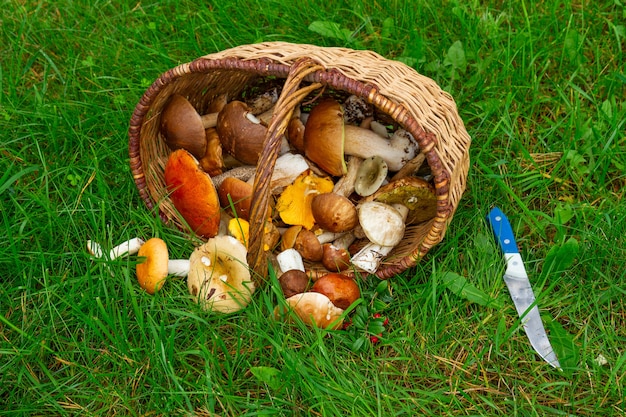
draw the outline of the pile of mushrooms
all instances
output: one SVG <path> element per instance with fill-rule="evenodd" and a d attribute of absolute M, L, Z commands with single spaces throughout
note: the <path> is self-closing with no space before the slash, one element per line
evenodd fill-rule
<path fill-rule="evenodd" d="M 297 109 L 288 124 L 270 181 L 271 200 L 263 237 L 264 249 L 279 273 L 279 282 L 286 300 L 273 311 L 276 318 L 287 319 L 295 314 L 308 324 L 324 328 L 339 328 L 344 311 L 360 297 L 359 285 L 352 277 L 354 270 L 375 273 L 383 260 L 403 239 L 407 225 L 428 221 L 436 215 L 436 198 L 427 167 L 414 138 L 383 115 L 377 115 L 372 106 L 360 97 L 351 96 L 342 102 L 328 96 Z M 249 303 L 255 287 L 246 263 L 250 208 L 256 165 L 262 151 L 267 130 L 279 92 L 274 89 L 246 101 L 217 96 L 207 105 L 208 114 L 201 115 L 184 96 L 172 95 L 160 114 L 160 136 L 170 149 L 164 172 L 164 181 L 172 204 L 191 231 L 207 241 L 195 250 L 188 260 L 169 261 L 165 243 L 156 239 L 135 241 L 117 250 L 127 254 L 137 254 L 143 261 L 137 266 L 139 284 L 151 294 L 159 290 L 168 275 L 187 276 L 188 289 L 193 298 L 208 310 L 228 313 L 239 310 Z M 94 256 L 103 256 L 103 250 L 90 241 L 87 247 Z"/>

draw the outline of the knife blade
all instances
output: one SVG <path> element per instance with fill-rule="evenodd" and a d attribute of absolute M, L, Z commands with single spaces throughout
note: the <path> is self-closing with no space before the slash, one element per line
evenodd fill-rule
<path fill-rule="evenodd" d="M 536 352 L 552 366 L 560 370 L 560 364 L 547 336 L 527 273 L 514 236 L 513 230 L 507 217 L 498 207 L 494 207 L 488 214 L 487 219 L 492 229 L 496 239 L 504 255 L 507 266 L 503 277 L 529 340 Z"/>

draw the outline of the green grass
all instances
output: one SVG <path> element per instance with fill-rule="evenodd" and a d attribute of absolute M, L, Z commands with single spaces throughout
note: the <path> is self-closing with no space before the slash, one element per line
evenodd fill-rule
<path fill-rule="evenodd" d="M 520 415 L 624 415 L 626 366 L 626 250 L 626 205 L 623 200 L 626 178 L 626 77 L 625 73 L 626 11 L 621 2 L 561 1 L 380 2 L 356 1 L 311 2 L 229 0 L 207 5 L 179 2 L 1 2 L 0 41 L 0 406 L 0 415 L 233 415 Z M 142 204 L 132 180 L 127 157 L 128 118 L 143 91 L 165 70 L 205 54 L 241 44 L 274 40 L 369 49 L 412 66 L 452 93 L 473 141 L 468 187 L 444 240 L 416 267 L 389 281 L 390 296 L 369 298 L 360 308 L 368 313 L 379 311 L 391 320 L 382 341 L 356 352 L 350 348 L 361 333 L 314 331 L 268 319 L 278 297 L 270 287 L 256 294 L 252 306 L 232 316 L 207 315 L 189 300 L 184 279 L 173 279 L 153 298 L 140 290 L 134 279 L 134 259 L 94 262 L 83 250 L 88 237 L 109 246 L 132 236 L 165 238 L 174 257 L 188 257 L 195 242 L 160 223 Z M 554 344 L 564 351 L 565 371 L 555 371 L 533 354 L 501 279 L 503 266 L 484 217 L 494 203 L 510 214 Z M 447 290 L 440 277 L 453 271 L 505 307 L 482 306 Z M 573 264 L 547 274 L 551 250 L 567 256 L 567 240 L 579 244 Z M 313 21 L 335 22 L 339 31 L 322 33 L 308 29 Z M 376 283 L 368 279 L 362 286 L 371 293 Z M 609 361 L 605 366 L 594 362 L 600 354 Z"/>

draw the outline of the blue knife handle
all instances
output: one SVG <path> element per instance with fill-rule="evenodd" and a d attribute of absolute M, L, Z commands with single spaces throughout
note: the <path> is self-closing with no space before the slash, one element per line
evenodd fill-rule
<path fill-rule="evenodd" d="M 498 207 L 494 207 L 488 214 L 487 219 L 501 248 L 504 253 L 519 253 L 513 230 L 507 217 Z"/>

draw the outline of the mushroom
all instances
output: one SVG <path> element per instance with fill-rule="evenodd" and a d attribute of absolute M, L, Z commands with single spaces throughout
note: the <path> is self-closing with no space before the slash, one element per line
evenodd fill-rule
<path fill-rule="evenodd" d="M 285 300 L 286 304 L 286 308 L 279 305 L 274 310 L 274 317 L 278 320 L 289 320 L 292 311 L 307 325 L 325 329 L 337 329 L 341 327 L 343 320 L 341 316 L 345 311 L 334 305 L 326 295 L 315 292 L 304 292 L 290 297 Z"/>
<path fill-rule="evenodd" d="M 138 252 L 140 248 L 145 242 L 141 238 L 136 237 L 128 240 L 112 248 L 109 252 L 109 260 L 113 260 L 120 257 L 127 255 L 134 255 Z M 102 247 L 100 244 L 91 240 L 87 240 L 87 251 L 93 256 L 97 258 L 102 258 L 104 254 Z"/>
<path fill-rule="evenodd" d="M 300 225 L 294 225 L 287 229 L 282 235 L 281 248 L 283 250 L 294 248 L 304 259 L 316 262 L 321 261 L 323 254 L 322 246 L 314 232 L 307 229 Z"/>
<path fill-rule="evenodd" d="M 300 174 L 293 183 L 286 187 L 279 197 L 276 204 L 276 208 L 283 222 L 289 225 L 301 225 L 308 229 L 313 227 L 315 220 L 312 214 L 311 205 L 311 201 L 315 195 L 325 193 L 332 191 L 334 184 L 330 178 L 320 177 L 308 170 Z"/>
<path fill-rule="evenodd" d="M 311 211 L 316 224 L 325 230 L 336 233 L 345 232 L 353 229 L 358 223 L 358 218 L 357 211 L 353 203 L 346 197 L 342 195 L 331 192 L 317 195 L 312 198 L 311 203 Z"/>
<path fill-rule="evenodd" d="M 431 219 L 436 216 L 437 210 L 437 199 L 434 188 L 431 184 L 420 178 L 408 176 L 391 182 L 383 186 L 375 193 L 367 198 L 366 201 L 376 201 L 392 205 L 399 204 L 404 206 L 409 210 L 404 223 L 409 224 L 420 223 Z"/>
<path fill-rule="evenodd" d="M 190 266 L 187 281 L 189 291 L 195 300 L 206 310 L 227 313 L 238 311 L 243 308 L 250 302 L 255 286 L 252 280 L 246 259 L 247 252 L 243 244 L 231 236 L 217 236 L 210 239 L 202 246 L 196 248 L 189 258 Z"/>
<path fill-rule="evenodd" d="M 360 125 L 364 120 L 373 117 L 373 108 L 372 104 L 368 103 L 363 97 L 355 95 L 351 95 L 343 102 L 344 114 L 344 119 L 346 124 Z"/>
<path fill-rule="evenodd" d="M 383 203 L 373 202 L 363 203 L 368 211 L 367 203 L 377 203 L 389 207 L 384 209 L 389 215 L 389 222 L 380 223 L 383 230 L 377 230 L 371 226 L 371 222 L 366 221 L 363 230 L 369 239 L 370 235 L 376 238 L 376 241 L 371 241 L 355 254 L 351 259 L 352 265 L 369 273 L 375 273 L 382 261 L 401 240 L 403 236 L 405 227 L 405 220 L 409 210 L 407 207 L 400 204 L 396 204 L 389 206 Z M 401 232 L 394 231 L 394 227 L 389 227 L 392 223 L 397 225 L 401 223 Z M 400 219 L 396 218 L 399 214 Z"/>
<path fill-rule="evenodd" d="M 285 298 L 288 298 L 296 294 L 303 293 L 308 289 L 309 283 L 309 278 L 305 272 L 297 269 L 293 269 L 287 271 L 282 274 L 278 280 L 282 291 Z"/>
<path fill-rule="evenodd" d="M 350 255 L 346 247 L 344 247 L 333 242 L 334 243 L 327 243 L 322 245 L 323 254 L 322 259 L 322 264 L 327 271 L 336 272 L 340 272 L 350 268 Z M 346 236 L 354 236 L 350 234 L 346 234 Z"/>
<path fill-rule="evenodd" d="M 363 160 L 358 169 L 354 187 L 356 193 L 361 196 L 369 196 L 379 189 L 387 177 L 388 167 L 385 161 L 380 156 L 376 155 Z"/>
<path fill-rule="evenodd" d="M 146 259 L 142 262 L 137 264 L 136 269 L 137 278 L 140 286 L 149 294 L 153 294 L 161 289 L 165 282 L 168 275 L 186 276 L 189 271 L 189 260 L 170 260 L 166 243 L 162 239 L 156 238 L 151 238 L 144 243 L 139 249 L 138 256 Z"/>
<path fill-rule="evenodd" d="M 369 240 L 374 243 L 384 246 L 394 246 L 400 242 L 404 234 L 405 226 L 404 218 L 403 214 L 394 207 L 390 205 L 376 201 L 371 201 L 360 204 L 358 209 L 359 221 L 363 231 Z"/>
<path fill-rule="evenodd" d="M 360 289 L 355 280 L 340 273 L 329 273 L 318 279 L 311 288 L 311 292 L 317 292 L 326 295 L 334 305 L 344 310 L 348 308 L 353 303 L 360 298 Z"/>
<path fill-rule="evenodd" d="M 250 112 L 250 108 L 243 102 L 239 101 L 231 101 L 222 110 L 218 115 L 216 128 L 222 143 L 224 150 L 238 160 L 245 164 L 255 165 L 257 162 L 263 149 L 267 128 Z"/>
<path fill-rule="evenodd" d="M 226 209 L 234 216 L 247 220 L 249 219 L 250 209 L 253 191 L 253 186 L 247 182 L 234 177 L 226 177 L 219 186 L 218 191 L 218 195 L 221 207 Z"/>
<path fill-rule="evenodd" d="M 195 157 L 183 148 L 171 153 L 165 167 L 165 184 L 170 194 L 170 198 L 174 206 L 193 231 L 200 236 L 207 237 L 212 237 L 217 234 L 220 220 L 220 207 L 217 192 L 209 175 L 203 171 Z"/>
<path fill-rule="evenodd" d="M 166 143 L 170 149 L 174 150 L 182 148 L 187 150 L 198 159 L 204 157 L 207 141 L 206 143 L 205 129 L 216 126 L 217 117 L 218 113 L 212 113 L 202 116 L 198 113 L 191 103 L 184 97 L 178 94 L 173 94 L 161 114 L 160 129 L 165 139 Z"/>
<path fill-rule="evenodd" d="M 402 134 L 394 134 L 391 139 L 384 139 L 374 132 L 357 126 L 344 124 L 343 109 L 339 102 L 333 99 L 325 99 L 312 109 L 306 124 L 304 139 L 305 155 L 332 176 L 343 176 L 347 170 L 344 155 L 355 155 L 365 159 L 371 156 L 378 155 L 384 159 L 391 171 L 398 171 L 406 162 L 414 157 L 417 151 L 417 145 L 414 140 Z"/>

